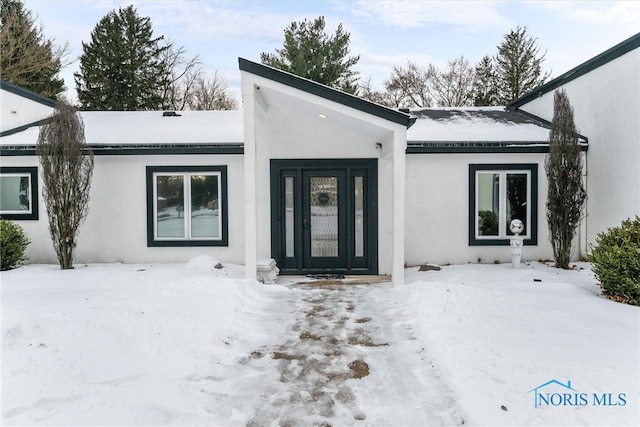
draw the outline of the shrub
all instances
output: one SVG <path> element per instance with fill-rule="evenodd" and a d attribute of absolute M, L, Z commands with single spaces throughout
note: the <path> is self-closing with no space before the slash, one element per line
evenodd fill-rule
<path fill-rule="evenodd" d="M 22 227 L 12 221 L 2 219 L 0 222 L 0 255 L 1 263 L 0 270 L 4 271 L 12 269 L 20 265 L 26 260 L 25 253 L 27 247 L 30 242 Z"/>
<path fill-rule="evenodd" d="M 605 233 L 600 233 L 596 240 L 596 246 L 593 250 L 590 259 L 593 266 L 593 270 L 605 294 L 617 300 L 634 305 L 640 305 L 640 217 L 636 216 L 635 220 L 628 219 L 623 221 L 621 226 L 608 229 Z"/>

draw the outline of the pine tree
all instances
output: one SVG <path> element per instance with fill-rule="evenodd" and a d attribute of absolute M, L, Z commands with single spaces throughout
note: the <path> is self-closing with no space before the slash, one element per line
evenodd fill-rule
<path fill-rule="evenodd" d="M 83 52 L 80 58 L 80 71 L 74 74 L 79 102 L 84 110 L 146 110 L 161 109 L 163 104 L 163 90 L 169 77 L 163 54 L 169 47 L 161 37 L 154 38 L 151 20 L 147 17 L 140 17 L 133 5 L 110 12 L 102 18 L 91 33 L 91 42 L 82 44 Z"/>
<path fill-rule="evenodd" d="M 554 114 L 551 124 L 549 148 L 550 152 L 545 162 L 545 168 L 548 180 L 547 215 L 548 224 L 555 262 L 557 267 L 566 269 L 569 265 L 575 233 L 581 219 L 586 196 L 582 180 L 582 165 L 577 133 L 573 116 L 573 110 L 565 92 L 562 88 L 554 93 Z"/>
<path fill-rule="evenodd" d="M 30 11 L 26 9 L 21 0 L 0 0 L 0 18 L 1 22 L 0 35 L 0 79 L 25 88 L 44 96 L 53 98 L 65 91 L 64 80 L 58 76 L 62 66 L 62 61 L 67 52 L 67 45 L 57 46 L 55 41 L 44 36 L 42 27 L 36 26 L 35 20 Z"/>
<path fill-rule="evenodd" d="M 351 69 L 359 60 L 359 55 L 348 57 L 350 34 L 343 30 L 342 23 L 331 37 L 325 33 L 325 18 L 321 16 L 312 21 L 293 22 L 284 30 L 285 38 L 282 49 L 276 49 L 276 54 L 260 53 L 262 63 L 350 93 L 356 93 L 357 89 L 358 73 Z"/>
<path fill-rule="evenodd" d="M 499 105 L 497 98 L 497 92 L 495 71 L 494 67 L 493 60 L 490 56 L 485 55 L 475 67 L 474 100 L 474 106 L 494 106 Z"/>
<path fill-rule="evenodd" d="M 495 58 L 495 66 L 498 94 L 498 103 L 505 105 L 522 96 L 545 82 L 549 78 L 550 73 L 543 73 L 542 68 L 546 53 L 540 53 L 540 48 L 537 43 L 537 39 L 529 36 L 526 27 L 518 27 L 505 35 L 502 42 L 498 47 L 498 52 Z"/>

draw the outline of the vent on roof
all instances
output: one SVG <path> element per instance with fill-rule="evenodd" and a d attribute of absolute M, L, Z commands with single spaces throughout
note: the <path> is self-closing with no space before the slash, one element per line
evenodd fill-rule
<path fill-rule="evenodd" d="M 182 115 L 178 114 L 174 111 L 167 111 L 163 112 L 163 117 L 178 117 Z"/>
<path fill-rule="evenodd" d="M 399 108 L 399 111 L 405 113 L 410 113 L 410 109 L 408 108 Z"/>

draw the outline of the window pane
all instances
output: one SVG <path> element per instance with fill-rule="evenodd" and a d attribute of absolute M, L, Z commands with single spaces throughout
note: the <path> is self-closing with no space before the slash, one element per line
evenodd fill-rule
<path fill-rule="evenodd" d="M 310 177 L 310 206 L 311 216 L 310 220 L 311 232 L 311 257 L 338 257 L 338 177 Z"/>
<path fill-rule="evenodd" d="M 156 214 L 157 232 L 157 237 L 185 237 L 184 200 L 184 179 L 182 175 L 175 175 L 173 176 L 157 176 L 157 193 L 157 210 Z"/>
<path fill-rule="evenodd" d="M 360 257 L 364 256 L 364 198 L 363 177 L 359 176 L 354 177 L 354 198 L 355 196 L 354 204 L 355 226 L 355 256 Z"/>
<path fill-rule="evenodd" d="M 499 207 L 500 203 L 499 196 L 499 173 L 479 173 L 477 176 L 477 210 L 478 236 L 497 236 L 499 231 Z"/>
<path fill-rule="evenodd" d="M 213 238 L 220 238 L 220 220 L 219 209 L 218 186 L 218 175 L 190 175 L 191 195 L 191 236 L 198 238 L 206 237 Z"/>
<path fill-rule="evenodd" d="M 4 212 L 15 211 L 25 212 L 26 213 L 31 211 L 30 195 L 30 180 L 29 176 L 11 176 L 3 175 L 0 179 L 0 210 Z"/>
<path fill-rule="evenodd" d="M 506 221 L 506 234 L 513 235 L 509 228 L 510 223 L 514 219 L 519 219 L 525 224 L 524 231 L 520 234 L 525 235 L 527 234 L 527 173 L 509 173 L 506 178 L 507 184 L 507 194 L 506 199 L 507 205 L 506 212 L 507 216 Z"/>
<path fill-rule="evenodd" d="M 289 176 L 285 178 L 285 257 L 294 257 L 294 176 Z"/>

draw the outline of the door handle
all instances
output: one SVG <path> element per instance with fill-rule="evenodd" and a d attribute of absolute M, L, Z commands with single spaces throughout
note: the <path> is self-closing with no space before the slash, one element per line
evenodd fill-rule
<path fill-rule="evenodd" d="M 308 219 L 306 218 L 304 218 L 303 221 L 303 228 L 309 228 L 311 227 Z"/>

